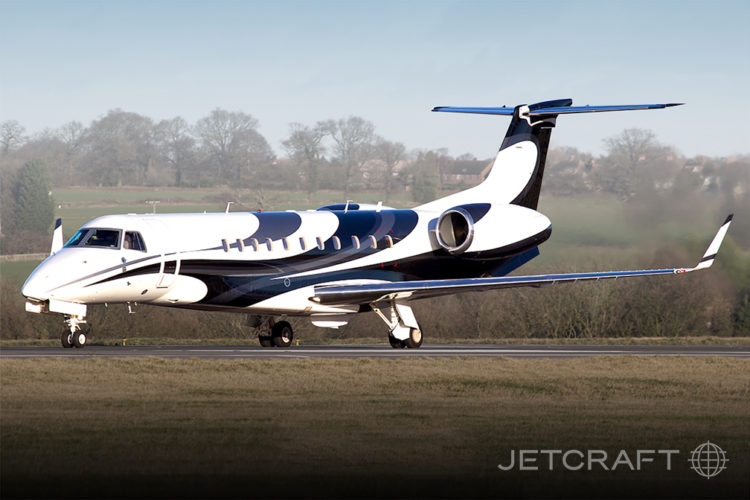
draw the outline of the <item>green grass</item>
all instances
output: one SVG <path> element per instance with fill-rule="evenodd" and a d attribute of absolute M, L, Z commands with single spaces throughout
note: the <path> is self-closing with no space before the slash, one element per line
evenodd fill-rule
<path fill-rule="evenodd" d="M 113 202 L 120 203 L 144 202 L 148 200 L 159 200 L 166 202 L 172 200 L 189 201 L 196 202 L 202 200 L 206 197 L 221 190 L 214 189 L 142 188 L 59 188 L 53 190 L 53 196 L 57 204 L 80 204 L 95 205 L 100 204 L 107 205 Z M 145 208 L 150 209 L 145 203 L 141 209 Z"/>
<path fill-rule="evenodd" d="M 461 359 L 212 361 L 151 359 L 5 360 L 0 364 L 2 417 L 0 423 L 2 496 L 165 497 L 185 496 L 446 497 L 580 497 L 584 496 L 733 498 L 746 496 L 750 463 L 750 404 L 750 360 L 624 357 L 563 360 Z M 500 473 L 495 465 L 506 460 L 510 449 L 602 449 L 614 454 L 621 449 L 681 449 L 672 473 L 655 466 L 636 474 L 630 471 L 579 473 Z M 706 482 L 687 468 L 687 453 L 709 438 L 727 451 L 731 466 L 717 478 Z"/>
<path fill-rule="evenodd" d="M 638 220 L 628 216 L 628 207 L 613 196 L 597 194 L 589 194 L 566 197 L 541 196 L 539 210 L 549 217 L 553 225 L 553 237 L 542 247 L 543 255 L 537 262 L 552 265 L 565 261 L 588 263 L 591 255 L 579 250 L 583 248 L 597 254 L 607 254 L 610 262 L 629 262 L 637 253 L 637 249 L 676 241 L 709 239 L 716 228 L 715 210 L 701 210 L 698 215 L 687 220 L 666 216 L 655 219 Z M 76 229 L 94 218 L 104 215 L 131 213 L 150 213 L 153 206 L 145 204 L 145 200 L 158 200 L 157 213 L 221 212 L 225 209 L 227 200 L 240 202 L 233 210 L 255 210 L 257 206 L 257 191 L 249 189 L 230 191 L 225 188 L 198 189 L 148 188 L 70 188 L 54 190 L 53 194 L 59 206 L 55 215 L 62 218 L 66 238 L 72 236 Z M 313 209 L 323 205 L 345 201 L 340 191 L 321 190 L 308 201 L 305 193 L 297 191 L 276 191 L 264 190 L 265 210 Z M 361 203 L 376 203 L 382 199 L 381 193 L 365 191 L 350 193 L 349 198 Z M 399 209 L 416 206 L 407 193 L 398 193 L 389 204 Z"/>
<path fill-rule="evenodd" d="M 5 282 L 10 282 L 14 286 L 18 287 L 19 291 L 21 286 L 34 269 L 42 262 L 40 261 L 24 261 L 22 262 L 6 262 L 0 263 L 0 278 Z"/>

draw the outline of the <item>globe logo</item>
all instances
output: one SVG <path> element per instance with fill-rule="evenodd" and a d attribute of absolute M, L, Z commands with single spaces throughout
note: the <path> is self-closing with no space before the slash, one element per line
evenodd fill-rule
<path fill-rule="evenodd" d="M 707 441 L 698 446 L 691 452 L 691 456 L 688 460 L 691 465 L 691 469 L 704 478 L 709 479 L 716 476 L 721 472 L 726 469 L 726 464 L 729 460 L 726 458 L 726 454 L 724 450 L 714 443 Z"/>

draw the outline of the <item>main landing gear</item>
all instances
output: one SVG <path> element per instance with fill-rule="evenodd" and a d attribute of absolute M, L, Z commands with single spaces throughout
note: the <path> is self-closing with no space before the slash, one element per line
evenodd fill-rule
<path fill-rule="evenodd" d="M 386 324 L 389 328 L 389 342 L 392 348 L 418 348 L 422 345 L 423 339 L 422 330 L 416 319 L 410 306 L 404 304 L 395 300 L 391 300 L 390 305 L 390 315 L 386 316 L 378 306 L 377 304 L 370 304 L 372 309 Z"/>
<path fill-rule="evenodd" d="M 61 335 L 61 343 L 64 348 L 70 348 L 74 347 L 79 348 L 83 348 L 86 344 L 89 331 L 88 329 L 84 329 L 81 325 L 85 323 L 85 319 L 74 316 L 66 317 L 65 322 L 67 326 L 65 331 Z"/>
<path fill-rule="evenodd" d="M 285 321 L 274 322 L 273 318 L 261 319 L 259 318 L 254 326 L 259 329 L 258 337 L 261 347 L 278 347 L 285 348 L 291 346 L 293 339 L 293 330 L 289 322 Z"/>

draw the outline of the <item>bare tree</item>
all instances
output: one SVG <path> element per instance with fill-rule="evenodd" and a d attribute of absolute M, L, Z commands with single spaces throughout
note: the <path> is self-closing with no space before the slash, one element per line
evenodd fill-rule
<path fill-rule="evenodd" d="M 87 163 L 90 173 L 97 177 L 98 182 L 109 185 L 117 185 L 126 184 L 135 185 L 144 183 L 150 166 L 155 156 L 155 145 L 152 119 L 138 114 L 117 109 L 109 111 L 103 118 L 93 122 L 86 133 L 87 151 Z"/>
<path fill-rule="evenodd" d="M 25 140 L 25 129 L 17 120 L 8 120 L 0 124 L 0 146 L 2 149 L 2 154 L 5 155 L 10 151 L 21 145 Z"/>
<path fill-rule="evenodd" d="M 384 162 L 385 168 L 384 191 L 385 189 L 385 202 L 389 202 L 392 186 L 394 171 L 399 162 L 403 160 L 405 156 L 406 149 L 403 143 L 388 141 L 378 136 L 375 148 L 375 154 L 377 158 Z"/>
<path fill-rule="evenodd" d="M 315 126 L 311 127 L 306 126 L 299 123 L 291 123 L 289 127 L 290 131 L 288 139 L 283 141 L 282 145 L 289 156 L 297 165 L 303 169 L 306 174 L 308 200 L 310 200 L 319 187 L 318 167 L 324 156 L 325 152 L 325 147 L 322 142 L 327 133 L 326 123 L 322 122 L 318 122 Z"/>
<path fill-rule="evenodd" d="M 86 129 L 79 121 L 71 121 L 58 129 L 56 136 L 68 147 L 70 152 L 72 152 L 79 148 L 82 143 Z"/>
<path fill-rule="evenodd" d="M 345 174 L 344 195 L 348 196 L 352 183 L 352 172 L 359 172 L 364 164 L 370 157 L 373 149 L 374 131 L 374 124 L 360 117 L 352 116 L 344 119 L 326 121 L 324 126 L 334 143 L 334 150 L 337 158 L 345 168 Z"/>
<path fill-rule="evenodd" d="M 164 120 L 158 123 L 156 127 L 156 139 L 160 155 L 175 173 L 175 186 L 181 186 L 183 181 L 183 174 L 186 167 L 193 162 L 195 155 L 194 149 L 196 142 L 190 133 L 190 127 L 186 121 L 179 116 L 170 120 Z"/>
<path fill-rule="evenodd" d="M 268 163 L 273 157 L 273 153 L 265 138 L 257 131 L 258 121 L 250 115 L 242 112 L 231 112 L 217 108 L 210 115 L 199 120 L 196 124 L 196 130 L 202 141 L 202 146 L 208 154 L 211 162 L 218 169 L 220 177 L 225 180 L 229 179 L 238 184 L 242 184 L 242 174 L 243 170 L 251 171 Z"/>
<path fill-rule="evenodd" d="M 600 177 L 605 189 L 617 194 L 624 199 L 630 199 L 638 192 L 639 188 L 653 187 L 653 180 L 660 174 L 653 169 L 664 163 L 664 159 L 669 155 L 671 150 L 658 143 L 655 135 L 652 131 L 635 128 L 625 130 L 619 134 L 604 140 L 608 155 L 603 159 L 604 169 Z M 648 175 L 642 175 L 644 170 L 638 167 L 649 165 Z"/>

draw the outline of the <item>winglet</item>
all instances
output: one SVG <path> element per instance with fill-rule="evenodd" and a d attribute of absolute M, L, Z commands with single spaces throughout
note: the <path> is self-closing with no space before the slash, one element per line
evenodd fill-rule
<path fill-rule="evenodd" d="M 733 214 L 730 214 L 726 219 L 716 234 L 700 262 L 692 269 L 687 270 L 689 271 L 693 271 L 711 267 L 730 225 L 733 218 Z"/>

